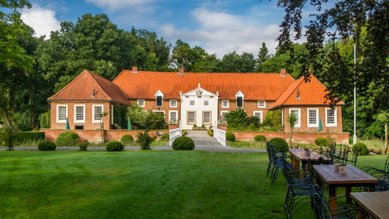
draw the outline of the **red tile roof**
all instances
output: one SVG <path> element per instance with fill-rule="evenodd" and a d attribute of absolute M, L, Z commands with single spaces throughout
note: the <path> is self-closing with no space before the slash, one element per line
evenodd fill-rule
<path fill-rule="evenodd" d="M 171 99 L 179 99 L 180 92 L 185 93 L 194 89 L 200 84 L 202 88 L 216 94 L 218 91 L 220 99 L 235 99 L 235 94 L 239 91 L 243 92 L 245 100 L 276 100 L 284 90 L 295 81 L 290 75 L 282 76 L 278 73 L 187 73 L 179 74 L 175 72 L 160 72 L 138 71 L 134 73 L 130 70 L 123 70 L 113 81 L 124 93 L 129 98 L 134 98 L 154 99 L 155 93 L 159 90 L 164 94 L 164 98 Z"/>
<path fill-rule="evenodd" d="M 324 97 L 328 92 L 323 84 L 312 74 L 309 81 L 305 82 L 303 77 L 297 80 L 286 89 L 277 100 L 277 101 L 270 106 L 270 110 L 284 105 L 328 105 L 329 101 Z M 341 102 L 337 104 L 344 104 Z"/>
<path fill-rule="evenodd" d="M 128 104 L 128 101 L 125 96 L 117 85 L 106 79 L 97 74 L 89 72 L 88 70 L 85 70 L 79 75 L 71 82 L 61 90 L 52 96 L 47 99 L 50 101 L 105 101 L 109 101 L 124 104 Z"/>

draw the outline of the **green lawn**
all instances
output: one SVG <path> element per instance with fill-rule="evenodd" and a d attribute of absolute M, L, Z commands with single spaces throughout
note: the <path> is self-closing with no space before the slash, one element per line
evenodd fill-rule
<path fill-rule="evenodd" d="M 0 218 L 203 218 L 284 218 L 282 209 L 286 188 L 283 180 L 279 180 L 276 185 L 270 186 L 270 181 L 264 176 L 267 163 L 267 155 L 258 153 L 250 154 L 224 153 L 213 153 L 198 151 L 157 151 L 91 152 L 71 151 L 44 152 L 2 151 L 0 155 Z M 382 167 L 386 157 L 382 156 L 363 157 L 359 160 L 360 164 L 367 164 Z M 309 210 L 301 212 L 303 218 L 312 218 L 311 214 Z"/>

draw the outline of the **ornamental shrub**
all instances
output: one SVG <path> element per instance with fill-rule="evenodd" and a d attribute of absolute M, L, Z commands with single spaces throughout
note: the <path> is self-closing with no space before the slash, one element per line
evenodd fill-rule
<path fill-rule="evenodd" d="M 160 138 L 161 141 L 168 141 L 169 139 L 169 134 L 165 133 L 166 134 L 162 134 Z"/>
<path fill-rule="evenodd" d="M 106 146 L 106 150 L 109 151 L 123 151 L 124 149 L 124 147 L 122 143 L 118 141 L 111 141 L 107 143 Z"/>
<path fill-rule="evenodd" d="M 41 141 L 38 145 L 38 149 L 41 151 L 54 151 L 56 148 L 56 144 L 53 142 L 48 140 L 45 140 Z"/>
<path fill-rule="evenodd" d="M 226 132 L 226 140 L 231 142 L 235 142 L 235 136 L 233 132 Z"/>
<path fill-rule="evenodd" d="M 236 110 L 231 111 L 226 115 L 226 119 L 228 126 L 228 127 L 233 128 L 237 128 L 246 126 L 245 125 L 247 116 L 246 112 L 242 109 L 238 109 Z"/>
<path fill-rule="evenodd" d="M 195 147 L 194 141 L 190 138 L 185 136 L 181 136 L 181 137 L 176 138 L 173 142 L 172 148 L 175 150 L 193 150 Z"/>
<path fill-rule="evenodd" d="M 280 138 L 274 138 L 272 139 L 268 142 L 268 143 L 274 146 L 276 150 L 276 152 L 287 152 L 289 149 L 287 142 L 284 139 Z"/>
<path fill-rule="evenodd" d="M 87 141 L 80 141 L 78 145 L 79 145 L 81 151 L 87 151 L 87 146 L 88 148 L 89 142 Z"/>
<path fill-rule="evenodd" d="M 58 146 L 77 146 L 80 141 L 80 139 L 77 133 L 71 132 L 69 130 L 58 135 L 56 142 Z"/>
<path fill-rule="evenodd" d="M 369 153 L 367 146 L 363 143 L 361 142 L 359 142 L 355 144 L 352 149 L 353 153 L 354 153 L 358 152 L 360 156 L 361 155 L 368 155 Z"/>
<path fill-rule="evenodd" d="M 39 116 L 40 128 L 50 128 L 50 111 L 43 113 Z"/>
<path fill-rule="evenodd" d="M 132 136 L 130 135 L 124 135 L 122 136 L 120 142 L 121 140 L 121 143 L 125 145 L 133 142 L 134 140 Z"/>
<path fill-rule="evenodd" d="M 245 122 L 245 126 L 250 128 L 251 129 L 259 128 L 260 124 L 260 119 L 258 117 L 254 116 L 249 116 L 251 117 L 246 117 Z"/>
<path fill-rule="evenodd" d="M 154 140 L 155 139 L 150 136 L 149 137 L 148 131 L 143 131 L 145 132 L 139 132 L 137 136 L 137 141 L 140 145 L 142 150 L 150 150 L 150 145 Z"/>
<path fill-rule="evenodd" d="M 331 140 L 328 138 L 324 138 L 320 137 L 315 139 L 315 143 L 318 147 L 319 146 L 329 147 L 331 143 Z"/>
<path fill-rule="evenodd" d="M 260 142 L 266 142 L 266 137 L 262 135 L 256 135 L 254 138 L 255 141 Z"/>

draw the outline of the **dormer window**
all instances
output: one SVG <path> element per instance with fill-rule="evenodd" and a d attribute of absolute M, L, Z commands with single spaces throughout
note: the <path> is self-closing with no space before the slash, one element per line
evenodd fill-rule
<path fill-rule="evenodd" d="M 244 98 L 244 94 L 240 91 L 235 95 L 236 99 L 236 104 L 237 108 L 242 108 L 243 106 Z"/>
<path fill-rule="evenodd" d="M 158 107 L 162 107 L 163 105 L 163 96 L 164 96 L 162 92 L 159 90 L 158 90 L 155 95 L 156 101 L 156 106 Z"/>

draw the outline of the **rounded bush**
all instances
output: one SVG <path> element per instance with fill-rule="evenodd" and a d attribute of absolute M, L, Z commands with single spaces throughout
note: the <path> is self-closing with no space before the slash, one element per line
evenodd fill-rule
<path fill-rule="evenodd" d="M 260 142 L 266 142 L 266 137 L 262 135 L 256 135 L 254 138 L 255 141 Z"/>
<path fill-rule="evenodd" d="M 359 152 L 358 153 L 360 154 L 358 155 L 363 155 L 361 156 L 369 154 L 368 148 L 367 147 L 364 143 L 360 142 L 359 142 L 355 144 L 352 149 L 353 153 Z"/>
<path fill-rule="evenodd" d="M 280 138 L 275 138 L 271 139 L 268 143 L 274 146 L 277 152 L 284 151 L 282 152 L 287 152 L 289 149 L 287 142 L 284 139 Z"/>
<path fill-rule="evenodd" d="M 67 131 L 68 132 L 64 132 L 58 135 L 56 142 L 57 145 L 60 146 L 77 146 L 80 141 L 78 134 L 73 132 Z"/>
<path fill-rule="evenodd" d="M 181 137 L 176 138 L 173 142 L 172 148 L 175 150 L 193 150 L 195 147 L 194 141 L 190 138 L 185 136 L 181 136 Z"/>
<path fill-rule="evenodd" d="M 164 141 L 168 141 L 169 139 L 169 134 L 165 133 L 166 134 L 162 134 L 160 138 L 160 140 Z"/>
<path fill-rule="evenodd" d="M 87 151 L 87 146 L 88 148 L 89 142 L 87 141 L 81 141 L 79 144 L 80 150 L 83 151 Z"/>
<path fill-rule="evenodd" d="M 118 141 L 111 141 L 107 143 L 106 146 L 106 150 L 109 151 L 123 151 L 124 149 L 124 147 L 122 143 Z"/>
<path fill-rule="evenodd" d="M 233 132 L 226 132 L 226 140 L 231 142 L 235 142 L 235 136 Z"/>
<path fill-rule="evenodd" d="M 38 149 L 41 151 L 54 151 L 56 148 L 56 144 L 53 142 L 48 140 L 45 140 L 41 141 L 38 145 Z"/>
<path fill-rule="evenodd" d="M 128 144 L 134 141 L 133 137 L 130 135 L 124 135 L 120 138 L 122 139 L 120 140 L 122 144 Z"/>

